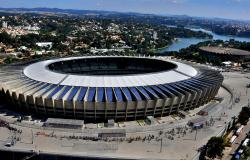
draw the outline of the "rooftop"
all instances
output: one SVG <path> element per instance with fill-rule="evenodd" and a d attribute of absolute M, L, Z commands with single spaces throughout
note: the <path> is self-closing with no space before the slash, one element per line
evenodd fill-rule
<path fill-rule="evenodd" d="M 212 52 L 216 54 L 225 54 L 229 55 L 244 56 L 249 56 L 250 54 L 250 52 L 248 51 L 237 49 L 233 48 L 217 47 L 206 46 L 204 47 L 200 47 L 201 50 L 209 52 Z"/>
<path fill-rule="evenodd" d="M 81 126 L 85 123 L 84 122 L 83 120 L 69 119 L 52 118 L 48 118 L 45 123 L 46 124 L 56 124 L 71 125 L 77 125 Z"/>
<path fill-rule="evenodd" d="M 188 79 L 198 74 L 197 70 L 192 67 L 188 65 L 173 61 L 168 60 L 168 61 L 157 58 L 153 61 L 154 58 L 140 57 L 127 57 L 125 56 L 119 57 L 120 60 L 124 58 L 131 58 L 131 62 L 136 58 L 138 62 L 144 60 L 154 62 L 149 65 L 153 69 L 146 73 L 144 70 L 142 74 L 137 71 L 132 74 L 130 71 L 129 74 L 114 74 L 117 70 L 113 68 L 111 75 L 107 74 L 103 74 L 100 70 L 101 61 L 96 65 L 86 66 L 90 68 L 91 72 L 94 70 L 99 72 L 101 74 L 86 74 L 86 72 L 79 74 L 72 73 L 72 68 L 80 68 L 80 70 L 86 67 L 79 65 L 81 66 L 75 64 L 74 61 L 79 60 L 83 61 L 87 59 L 99 59 L 100 61 L 100 57 L 90 57 L 74 57 L 57 59 L 44 61 L 32 64 L 26 67 L 23 72 L 29 78 L 37 81 L 59 85 L 73 86 L 92 87 L 122 87 L 143 86 L 163 84 L 184 80 Z M 67 62 L 71 61 L 70 65 L 63 65 L 63 67 L 67 66 L 63 72 L 59 72 L 50 68 L 49 65 L 59 62 L 64 64 L 67 60 Z M 170 65 L 175 67 L 165 68 L 159 67 L 159 64 L 165 63 Z M 116 56 L 102 56 L 108 58 L 113 58 Z M 160 69 L 160 70 L 155 71 L 154 67 Z M 126 64 L 130 67 L 130 63 Z M 162 63 L 156 63 L 160 61 Z M 110 67 L 111 65 L 107 65 Z"/>

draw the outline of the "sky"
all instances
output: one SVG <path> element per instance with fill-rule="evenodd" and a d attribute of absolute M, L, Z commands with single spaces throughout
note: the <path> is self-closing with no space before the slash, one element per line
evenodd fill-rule
<path fill-rule="evenodd" d="M 250 0 L 0 0 L 0 7 L 9 8 L 17 8 L 21 7 L 24 8 L 47 7 L 51 8 L 72 9 L 95 10 L 115 11 L 124 12 L 150 13 L 164 15 L 170 14 L 173 15 L 185 15 L 203 17 L 212 17 L 232 19 L 245 20 L 250 20 Z"/>

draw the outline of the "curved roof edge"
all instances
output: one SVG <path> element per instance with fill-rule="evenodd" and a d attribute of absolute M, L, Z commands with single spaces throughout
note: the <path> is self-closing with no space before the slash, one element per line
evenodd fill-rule
<path fill-rule="evenodd" d="M 177 68 L 172 70 L 154 73 L 143 74 L 127 75 L 122 75 L 112 76 L 108 75 L 102 76 L 76 75 L 59 73 L 51 71 L 46 67 L 50 64 L 59 61 L 70 60 L 87 58 L 104 57 L 118 57 L 116 56 L 91 56 L 87 57 L 77 57 L 61 58 L 52 60 L 48 60 L 35 63 L 28 66 L 24 68 L 23 73 L 29 78 L 41 82 L 71 86 L 75 86 L 98 87 L 124 87 L 141 86 L 156 85 L 170 83 L 185 80 L 195 76 L 198 74 L 198 71 L 193 67 L 186 64 L 164 59 L 159 57 L 130 57 L 132 58 L 137 58 L 156 59 L 170 62 L 176 64 Z M 119 56 L 122 57 L 128 57 L 130 56 Z"/>

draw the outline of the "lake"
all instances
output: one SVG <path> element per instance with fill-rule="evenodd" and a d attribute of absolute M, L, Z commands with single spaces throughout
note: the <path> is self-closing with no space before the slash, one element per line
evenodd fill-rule
<path fill-rule="evenodd" d="M 177 38 L 177 41 L 173 41 L 173 42 L 169 47 L 163 48 L 158 51 L 158 53 L 163 53 L 167 51 L 167 52 L 172 51 L 178 51 L 184 48 L 186 48 L 190 46 L 191 45 L 196 44 L 200 42 L 202 42 L 210 39 L 206 39 L 190 38 Z"/>
<path fill-rule="evenodd" d="M 165 48 L 159 50 L 158 53 L 162 53 L 172 51 L 178 51 L 184 48 L 186 48 L 192 45 L 205 41 L 210 40 L 208 39 L 190 38 L 176 38 L 178 39 L 177 41 L 173 41 L 173 43 L 169 46 Z M 184 27 L 187 29 L 189 29 L 195 31 L 201 31 L 212 35 L 213 36 L 213 40 L 220 40 L 227 41 L 231 39 L 233 39 L 237 41 L 246 42 L 250 42 L 250 38 L 244 37 L 233 36 L 225 35 L 219 35 L 211 31 L 205 29 L 199 28 Z M 172 26 L 170 27 L 174 27 L 176 26 Z"/>

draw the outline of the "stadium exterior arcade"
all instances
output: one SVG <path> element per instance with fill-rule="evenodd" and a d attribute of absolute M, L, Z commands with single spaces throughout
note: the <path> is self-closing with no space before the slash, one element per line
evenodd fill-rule
<path fill-rule="evenodd" d="M 179 111 L 187 111 L 198 107 L 208 102 L 215 97 L 223 81 L 223 77 L 219 72 L 208 69 L 198 69 L 188 65 L 177 62 L 158 58 L 117 56 L 101 56 L 97 57 L 76 57 L 48 60 L 35 63 L 23 67 L 17 66 L 7 66 L 0 68 L 0 78 L 1 96 L 13 104 L 12 106 L 20 110 L 50 117 L 57 117 L 82 119 L 90 121 L 104 121 L 110 119 L 114 119 L 115 121 L 124 120 L 142 119 L 148 116 L 160 117 L 175 113 Z"/>

